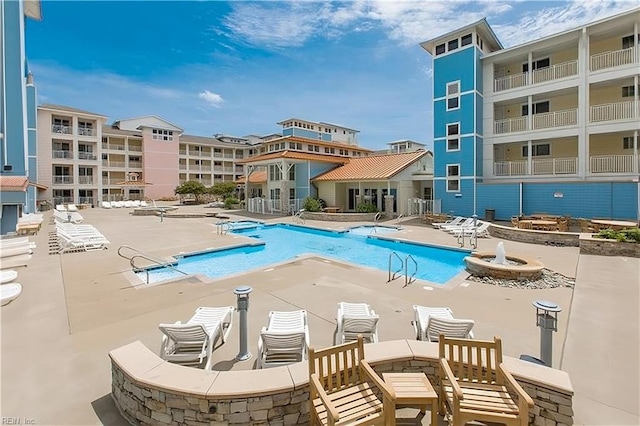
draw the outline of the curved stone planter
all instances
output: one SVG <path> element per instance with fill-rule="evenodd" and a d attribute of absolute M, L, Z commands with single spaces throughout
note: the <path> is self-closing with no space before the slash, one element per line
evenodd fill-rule
<path fill-rule="evenodd" d="M 466 269 L 472 274 L 481 277 L 487 276 L 496 278 L 514 280 L 535 280 L 541 277 L 544 266 L 542 263 L 534 259 L 524 257 L 507 255 L 506 259 L 518 263 L 518 265 L 507 265 L 492 263 L 486 259 L 495 258 L 495 253 L 489 252 L 476 252 L 471 255 L 464 258 Z"/>
<path fill-rule="evenodd" d="M 505 226 L 494 224 L 489 227 L 489 234 L 493 237 L 507 240 L 544 245 L 553 245 L 578 247 L 580 234 L 571 232 L 544 231 L 520 229 L 509 226 Z"/>
<path fill-rule="evenodd" d="M 325 221 L 344 222 L 374 222 L 374 218 L 377 213 L 332 213 L 316 212 L 312 212 L 304 211 L 304 219 Z"/>
<path fill-rule="evenodd" d="M 264 370 L 226 371 L 209 371 L 172 364 L 163 360 L 137 341 L 109 352 L 112 368 L 112 397 L 123 416 L 133 425 L 270 424 L 299 425 L 308 424 L 309 408 L 308 368 L 306 362 Z M 534 401 L 536 406 L 530 412 L 529 424 L 573 424 L 572 398 L 573 388 L 566 372 L 504 356 L 504 364 Z M 432 383 L 436 383 L 438 364 L 438 343 L 409 340 L 398 340 L 365 345 L 366 358 L 378 373 L 389 371 L 400 372 L 424 372 Z"/>

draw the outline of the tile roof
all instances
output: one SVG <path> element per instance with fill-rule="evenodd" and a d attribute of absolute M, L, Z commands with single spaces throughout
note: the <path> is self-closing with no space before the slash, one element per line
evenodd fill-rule
<path fill-rule="evenodd" d="M 237 161 L 238 164 L 245 164 L 281 158 L 286 159 L 304 160 L 342 164 L 349 162 L 349 157 L 341 157 L 333 155 L 326 155 L 314 153 L 309 153 L 294 151 L 289 151 L 285 150 L 261 155 Z"/>
<path fill-rule="evenodd" d="M 142 137 L 142 133 L 140 131 L 136 131 L 122 130 L 112 125 L 108 125 L 106 124 L 102 126 L 102 132 L 104 136 L 115 135 L 122 135 Z"/>
<path fill-rule="evenodd" d="M 120 181 L 122 182 L 118 182 L 114 185 L 120 186 L 133 187 L 141 187 L 150 185 L 154 184 L 142 181 Z"/>
<path fill-rule="evenodd" d="M 26 176 L 0 176 L 0 191 L 22 192 L 26 191 L 29 182 Z"/>
<path fill-rule="evenodd" d="M 317 176 L 311 180 L 315 181 L 340 181 L 371 180 L 382 180 L 389 179 L 409 166 L 427 154 L 428 151 L 419 150 L 414 152 L 407 153 L 393 154 L 375 155 L 364 157 L 351 158 L 347 164 Z"/>
<path fill-rule="evenodd" d="M 71 107 L 61 105 L 53 104 L 42 104 L 37 107 L 40 108 L 50 110 L 66 111 L 67 112 L 81 114 L 97 116 L 102 117 L 107 117 L 103 115 Z"/>
<path fill-rule="evenodd" d="M 365 152 L 372 152 L 374 151 L 357 145 L 350 145 L 345 143 L 330 141 L 325 141 L 289 135 L 272 139 L 265 141 L 265 144 L 275 142 L 291 141 L 295 142 L 310 143 L 315 145 L 346 149 L 355 150 Z"/>
<path fill-rule="evenodd" d="M 247 182 L 251 184 L 266 183 L 267 181 L 267 173 L 265 170 L 261 170 L 250 174 L 249 177 L 249 182 Z M 247 183 L 246 182 L 246 176 L 242 176 L 234 182 L 241 184 Z"/>

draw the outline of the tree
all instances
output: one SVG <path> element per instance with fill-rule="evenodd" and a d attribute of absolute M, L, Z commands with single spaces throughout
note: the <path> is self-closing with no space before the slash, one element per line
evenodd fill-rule
<path fill-rule="evenodd" d="M 228 198 L 232 196 L 236 189 L 236 184 L 233 182 L 225 182 L 221 183 L 217 183 L 212 186 L 208 191 L 212 194 L 218 196 L 224 199 Z"/>
<path fill-rule="evenodd" d="M 173 192 L 177 195 L 193 195 L 197 204 L 200 202 L 200 196 L 206 193 L 207 189 L 205 185 L 200 182 L 196 181 L 187 181 L 177 187 Z"/>

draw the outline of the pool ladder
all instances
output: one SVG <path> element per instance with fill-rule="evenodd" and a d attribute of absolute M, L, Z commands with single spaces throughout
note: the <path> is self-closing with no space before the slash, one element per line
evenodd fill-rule
<path fill-rule="evenodd" d="M 300 211 L 294 213 L 293 216 L 293 221 L 294 223 L 303 224 L 305 223 L 304 215 L 305 209 L 301 209 Z"/>
<path fill-rule="evenodd" d="M 373 228 L 370 233 L 377 233 L 377 228 L 376 228 L 381 217 L 381 213 L 379 212 L 375 214 L 374 219 Z"/>
<path fill-rule="evenodd" d="M 229 231 L 233 230 L 233 224 L 227 221 L 220 221 L 216 223 L 216 231 L 217 235 L 226 235 Z"/>
<path fill-rule="evenodd" d="M 474 217 L 474 223 L 473 228 L 472 226 L 473 231 L 469 237 L 469 245 L 474 249 L 478 248 L 477 247 L 477 219 L 478 218 Z M 460 233 L 457 237 L 457 242 L 460 247 L 464 247 L 465 243 L 465 234 L 464 229 L 460 229 Z"/>
<path fill-rule="evenodd" d="M 388 283 L 400 277 L 402 272 L 404 271 L 405 283 L 404 287 L 416 281 L 415 275 L 417 274 L 418 267 L 417 263 L 413 257 L 409 253 L 404 260 L 394 251 L 390 253 L 388 263 Z M 394 271 L 392 270 L 393 260 L 397 258 L 400 262 L 400 267 Z M 409 276 L 409 263 L 413 264 L 413 272 Z"/>
<path fill-rule="evenodd" d="M 141 258 L 151 262 L 156 265 L 165 268 L 175 271 L 184 275 L 189 275 L 189 274 L 174 267 L 171 263 L 165 260 L 143 252 L 132 247 L 127 245 L 123 245 L 118 248 L 117 253 L 122 258 L 129 260 L 130 264 L 132 268 L 133 272 L 137 272 L 144 271 L 146 274 L 146 283 L 149 284 L 149 267 L 141 268 L 135 266 L 135 261 L 137 258 Z M 129 257 L 122 253 L 122 249 L 126 249 L 131 251 L 135 254 Z"/>

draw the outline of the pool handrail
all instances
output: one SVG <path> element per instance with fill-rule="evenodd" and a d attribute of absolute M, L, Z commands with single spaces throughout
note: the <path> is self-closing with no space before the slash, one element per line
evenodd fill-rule
<path fill-rule="evenodd" d="M 149 284 L 149 268 L 139 268 L 135 266 L 135 258 L 142 258 L 151 262 L 161 267 L 169 269 L 180 273 L 184 275 L 189 275 L 189 274 L 176 268 L 169 262 L 163 259 L 141 251 L 130 246 L 126 245 L 123 245 L 118 248 L 117 253 L 122 258 L 129 260 L 131 267 L 134 272 L 143 271 L 146 273 L 146 284 Z M 124 248 L 132 251 L 136 254 L 130 257 L 125 256 L 121 251 Z"/>

